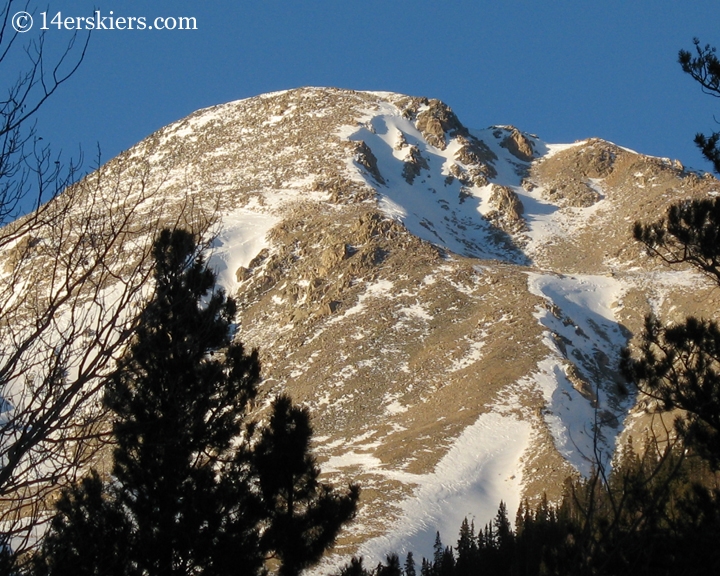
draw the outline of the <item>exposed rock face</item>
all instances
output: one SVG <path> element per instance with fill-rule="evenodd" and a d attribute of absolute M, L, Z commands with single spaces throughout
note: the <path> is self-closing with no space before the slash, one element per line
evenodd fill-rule
<path fill-rule="evenodd" d="M 403 114 L 408 118 L 415 118 L 415 125 L 428 143 L 443 151 L 447 145 L 446 137 L 467 133 L 467 129 L 462 125 L 457 117 L 449 107 L 437 99 L 417 98 L 402 100 L 399 104 L 403 109 Z"/>
<path fill-rule="evenodd" d="M 634 402 L 618 373 L 619 349 L 641 330 L 643 316 L 651 310 L 669 320 L 691 313 L 714 316 L 718 298 L 689 272 L 671 272 L 656 266 L 629 240 L 632 221 L 658 219 L 673 200 L 720 192 L 718 180 L 596 140 L 556 148 L 516 129 L 497 127 L 476 131 L 465 128 L 449 107 L 439 101 L 393 94 L 307 88 L 265 95 L 201 110 L 153 134 L 106 166 L 113 178 L 91 189 L 113 202 L 84 203 L 83 216 L 95 206 L 105 210 L 132 199 L 140 172 L 145 194 L 132 209 L 141 222 L 132 238 L 151 237 L 157 227 L 214 217 L 216 235 L 211 260 L 225 289 L 237 297 L 241 312 L 238 335 L 248 346 L 259 347 L 265 379 L 259 404 L 282 390 L 310 408 L 316 433 L 316 451 L 329 481 L 358 481 L 364 490 L 358 520 L 339 542 L 339 554 L 361 553 L 374 560 L 408 545 L 427 556 L 437 529 L 451 539 L 466 514 L 483 523 L 491 519 L 501 498 L 513 509 L 522 497 L 557 496 L 566 476 L 589 471 L 596 443 L 608 459 Z M 39 229 L 0 257 L 0 271 L 18 262 L 18 250 L 24 255 L 54 238 L 52 230 Z M 123 271 L 136 265 L 135 241 L 124 246 Z M 32 300 L 44 288 L 24 284 Z"/>
<path fill-rule="evenodd" d="M 586 208 L 591 206 L 601 199 L 600 193 L 592 187 L 589 183 L 583 182 L 575 182 L 559 181 L 546 190 L 544 197 L 554 204 L 564 207 Z"/>
<path fill-rule="evenodd" d="M 467 166 L 474 166 L 476 170 L 476 174 L 482 174 L 483 182 L 487 183 L 484 177 L 494 178 L 497 174 L 496 169 L 491 165 L 498 159 L 496 154 L 483 141 L 473 137 L 469 138 L 462 136 L 458 136 L 457 141 L 462 145 L 455 154 L 455 158 Z"/>
<path fill-rule="evenodd" d="M 514 127 L 510 127 L 510 133 L 504 137 L 500 144 L 504 148 L 505 148 L 515 157 L 524 162 L 528 162 L 532 160 L 534 156 L 534 150 L 532 141 Z"/>
<path fill-rule="evenodd" d="M 489 199 L 489 205 L 495 209 L 486 215 L 499 227 L 508 232 L 513 233 L 517 233 L 525 229 L 525 223 L 522 217 L 523 211 L 523 206 L 517 195 L 512 188 L 506 186 L 492 185 L 492 192 Z"/>
<path fill-rule="evenodd" d="M 311 191 L 316 192 L 325 192 L 329 194 L 329 200 L 334 203 L 339 204 L 343 204 L 349 202 L 358 202 L 371 199 L 375 196 L 375 190 L 367 185 L 335 175 L 327 179 L 316 179 L 311 186 Z M 375 170 L 377 169 L 375 162 Z"/>
<path fill-rule="evenodd" d="M 542 175 L 546 183 L 545 190 L 545 197 L 550 201 L 559 205 L 579 208 L 591 206 L 601 199 L 601 195 L 592 185 L 592 180 L 605 178 L 611 174 L 617 157 L 624 154 L 623 150 L 618 147 L 600 140 L 590 140 L 586 145 L 568 149 L 540 164 L 537 169 L 537 173 Z"/>
<path fill-rule="evenodd" d="M 377 160 L 372 151 L 363 141 L 355 142 L 355 161 L 366 169 L 367 171 L 374 179 L 379 184 L 385 184 L 385 180 L 378 170 Z"/>
<path fill-rule="evenodd" d="M 403 176 L 408 183 L 412 185 L 416 176 L 418 176 L 423 169 L 428 170 L 429 168 L 427 161 L 420 152 L 417 146 L 413 145 L 408 147 L 407 155 L 405 159 L 405 164 L 403 168 Z"/>

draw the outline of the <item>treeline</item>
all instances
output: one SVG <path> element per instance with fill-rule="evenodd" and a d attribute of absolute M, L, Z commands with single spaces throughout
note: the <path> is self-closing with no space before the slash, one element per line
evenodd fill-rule
<path fill-rule="evenodd" d="M 462 523 L 457 541 L 451 546 L 444 545 L 438 532 L 432 558 L 422 558 L 418 565 L 411 551 L 403 561 L 395 553 L 375 567 L 366 567 L 361 559 L 354 558 L 338 576 L 511 576 L 572 575 L 654 576 L 686 574 L 720 574 L 720 493 L 716 474 L 706 460 L 687 448 L 686 443 L 676 442 L 659 451 L 658 442 L 652 441 L 645 445 L 642 458 L 629 446 L 625 449 L 622 461 L 608 477 L 599 472 L 584 480 L 568 480 L 561 503 L 553 506 L 545 497 L 533 506 L 526 500 L 520 506 L 511 525 L 505 503 L 501 503 L 493 521 L 478 529 L 466 519 Z"/>

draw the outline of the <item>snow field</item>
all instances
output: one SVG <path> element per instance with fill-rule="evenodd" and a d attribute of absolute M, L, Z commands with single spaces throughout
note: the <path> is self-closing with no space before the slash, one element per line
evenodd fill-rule
<path fill-rule="evenodd" d="M 574 277 L 549 274 L 528 273 L 528 284 L 530 292 L 545 299 L 553 310 L 539 308 L 535 316 L 548 331 L 543 341 L 551 352 L 538 366 L 538 371 L 530 377 L 534 386 L 544 394 L 547 410 L 545 418 L 559 452 L 582 474 L 588 475 L 595 459 L 600 456 L 602 464 L 610 464 L 620 426 L 632 404 L 631 397 L 623 403 L 610 403 L 608 391 L 597 369 L 604 358 L 608 364 L 618 364 L 620 350 L 627 344 L 627 337 L 616 320 L 613 309 L 622 298 L 625 288 L 618 279 L 602 276 L 580 276 Z M 568 359 L 594 388 L 584 395 L 574 387 L 567 374 Z M 595 453 L 595 424 L 597 420 L 600 454 Z M 551 332 L 559 335 L 565 347 L 564 351 L 560 350 L 557 340 L 550 336 Z M 600 411 L 612 414 L 616 419 L 597 418 Z M 587 397 L 588 393 L 595 396 L 595 402 Z"/>
<path fill-rule="evenodd" d="M 514 416 L 491 412 L 481 415 L 473 425 L 466 428 L 430 474 L 424 475 L 409 474 L 401 471 L 375 470 L 392 478 L 416 485 L 413 496 L 400 504 L 400 518 L 385 535 L 366 542 L 359 550 L 359 554 L 365 557 L 368 567 L 384 559 L 388 552 L 402 554 L 412 550 L 419 562 L 423 554 L 430 558 L 435 535 L 439 531 L 445 544 L 454 544 L 462 519 L 474 520 L 478 529 L 494 517 L 501 499 L 512 512 L 519 506 L 522 486 L 522 456 L 529 446 L 532 430 L 531 424 Z"/>
<path fill-rule="evenodd" d="M 263 249 L 269 247 L 267 232 L 280 221 L 280 217 L 271 214 L 257 212 L 241 208 L 223 216 L 221 230 L 216 239 L 213 248 L 213 252 L 209 260 L 209 264 L 216 272 L 218 276 L 218 283 L 230 294 L 234 294 L 239 285 L 236 276 L 236 272 L 241 266 L 247 267 L 251 260 Z"/>

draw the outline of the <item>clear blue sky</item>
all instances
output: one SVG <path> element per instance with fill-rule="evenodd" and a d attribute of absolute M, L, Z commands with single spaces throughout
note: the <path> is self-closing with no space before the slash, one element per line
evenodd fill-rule
<path fill-rule="evenodd" d="M 51 100 L 38 117 L 38 132 L 67 154 L 81 146 L 90 156 L 99 142 L 106 160 L 161 127 L 200 108 L 276 90 L 309 85 L 390 91 L 440 98 L 451 106 L 466 126 L 480 129 L 492 124 L 512 124 L 549 142 L 567 142 L 597 136 L 647 154 L 677 158 L 687 165 L 709 169 L 691 142 L 695 132 L 718 130 L 712 115 L 720 116 L 720 101 L 704 94 L 676 63 L 679 48 L 691 49 L 693 36 L 720 47 L 720 3 L 716 0 L 602 0 L 445 0 L 286 1 L 276 0 L 29 0 L 30 11 L 35 13 L 35 28 L 18 40 L 33 40 L 44 10 L 49 21 L 59 11 L 64 16 L 89 16 L 98 8 L 103 16 L 145 17 L 149 24 L 157 16 L 196 17 L 197 31 L 102 30 L 92 33 L 88 54 L 76 76 Z M 47 33 L 49 51 L 72 34 L 52 27 Z M 13 79 L 0 78 L 3 86 Z"/>

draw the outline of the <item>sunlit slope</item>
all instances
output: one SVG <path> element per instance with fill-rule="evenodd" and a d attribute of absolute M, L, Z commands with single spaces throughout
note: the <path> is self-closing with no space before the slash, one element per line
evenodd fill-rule
<path fill-rule="evenodd" d="M 338 554 L 360 552 L 376 560 L 389 550 L 429 553 L 437 529 L 451 541 L 465 514 L 482 524 L 494 515 L 501 498 L 513 512 L 522 497 L 556 496 L 568 474 L 587 473 L 596 458 L 609 462 L 636 399 L 618 372 L 619 350 L 639 331 L 644 314 L 653 311 L 668 319 L 713 308 L 714 300 L 691 273 L 658 269 L 629 238 L 633 221 L 658 219 L 670 203 L 688 196 L 704 196 L 720 192 L 716 179 L 691 172 L 667 160 L 647 157 L 597 139 L 555 146 L 506 125 L 470 131 L 442 101 L 392 94 L 303 87 L 204 109 L 155 133 L 105 166 L 101 184 L 86 193 L 113 196 L 112 206 L 121 206 L 124 189 L 144 191 L 130 209 L 149 239 L 164 224 L 209 230 L 211 258 L 222 286 L 239 300 L 238 338 L 260 350 L 264 379 L 258 411 L 281 389 L 310 408 L 315 426 L 317 455 L 330 481 L 358 481 L 363 489 L 360 512 L 337 546 Z M 137 256 L 129 246 L 123 266 L 131 266 Z M 99 219 L 108 203 L 97 203 Z"/>

